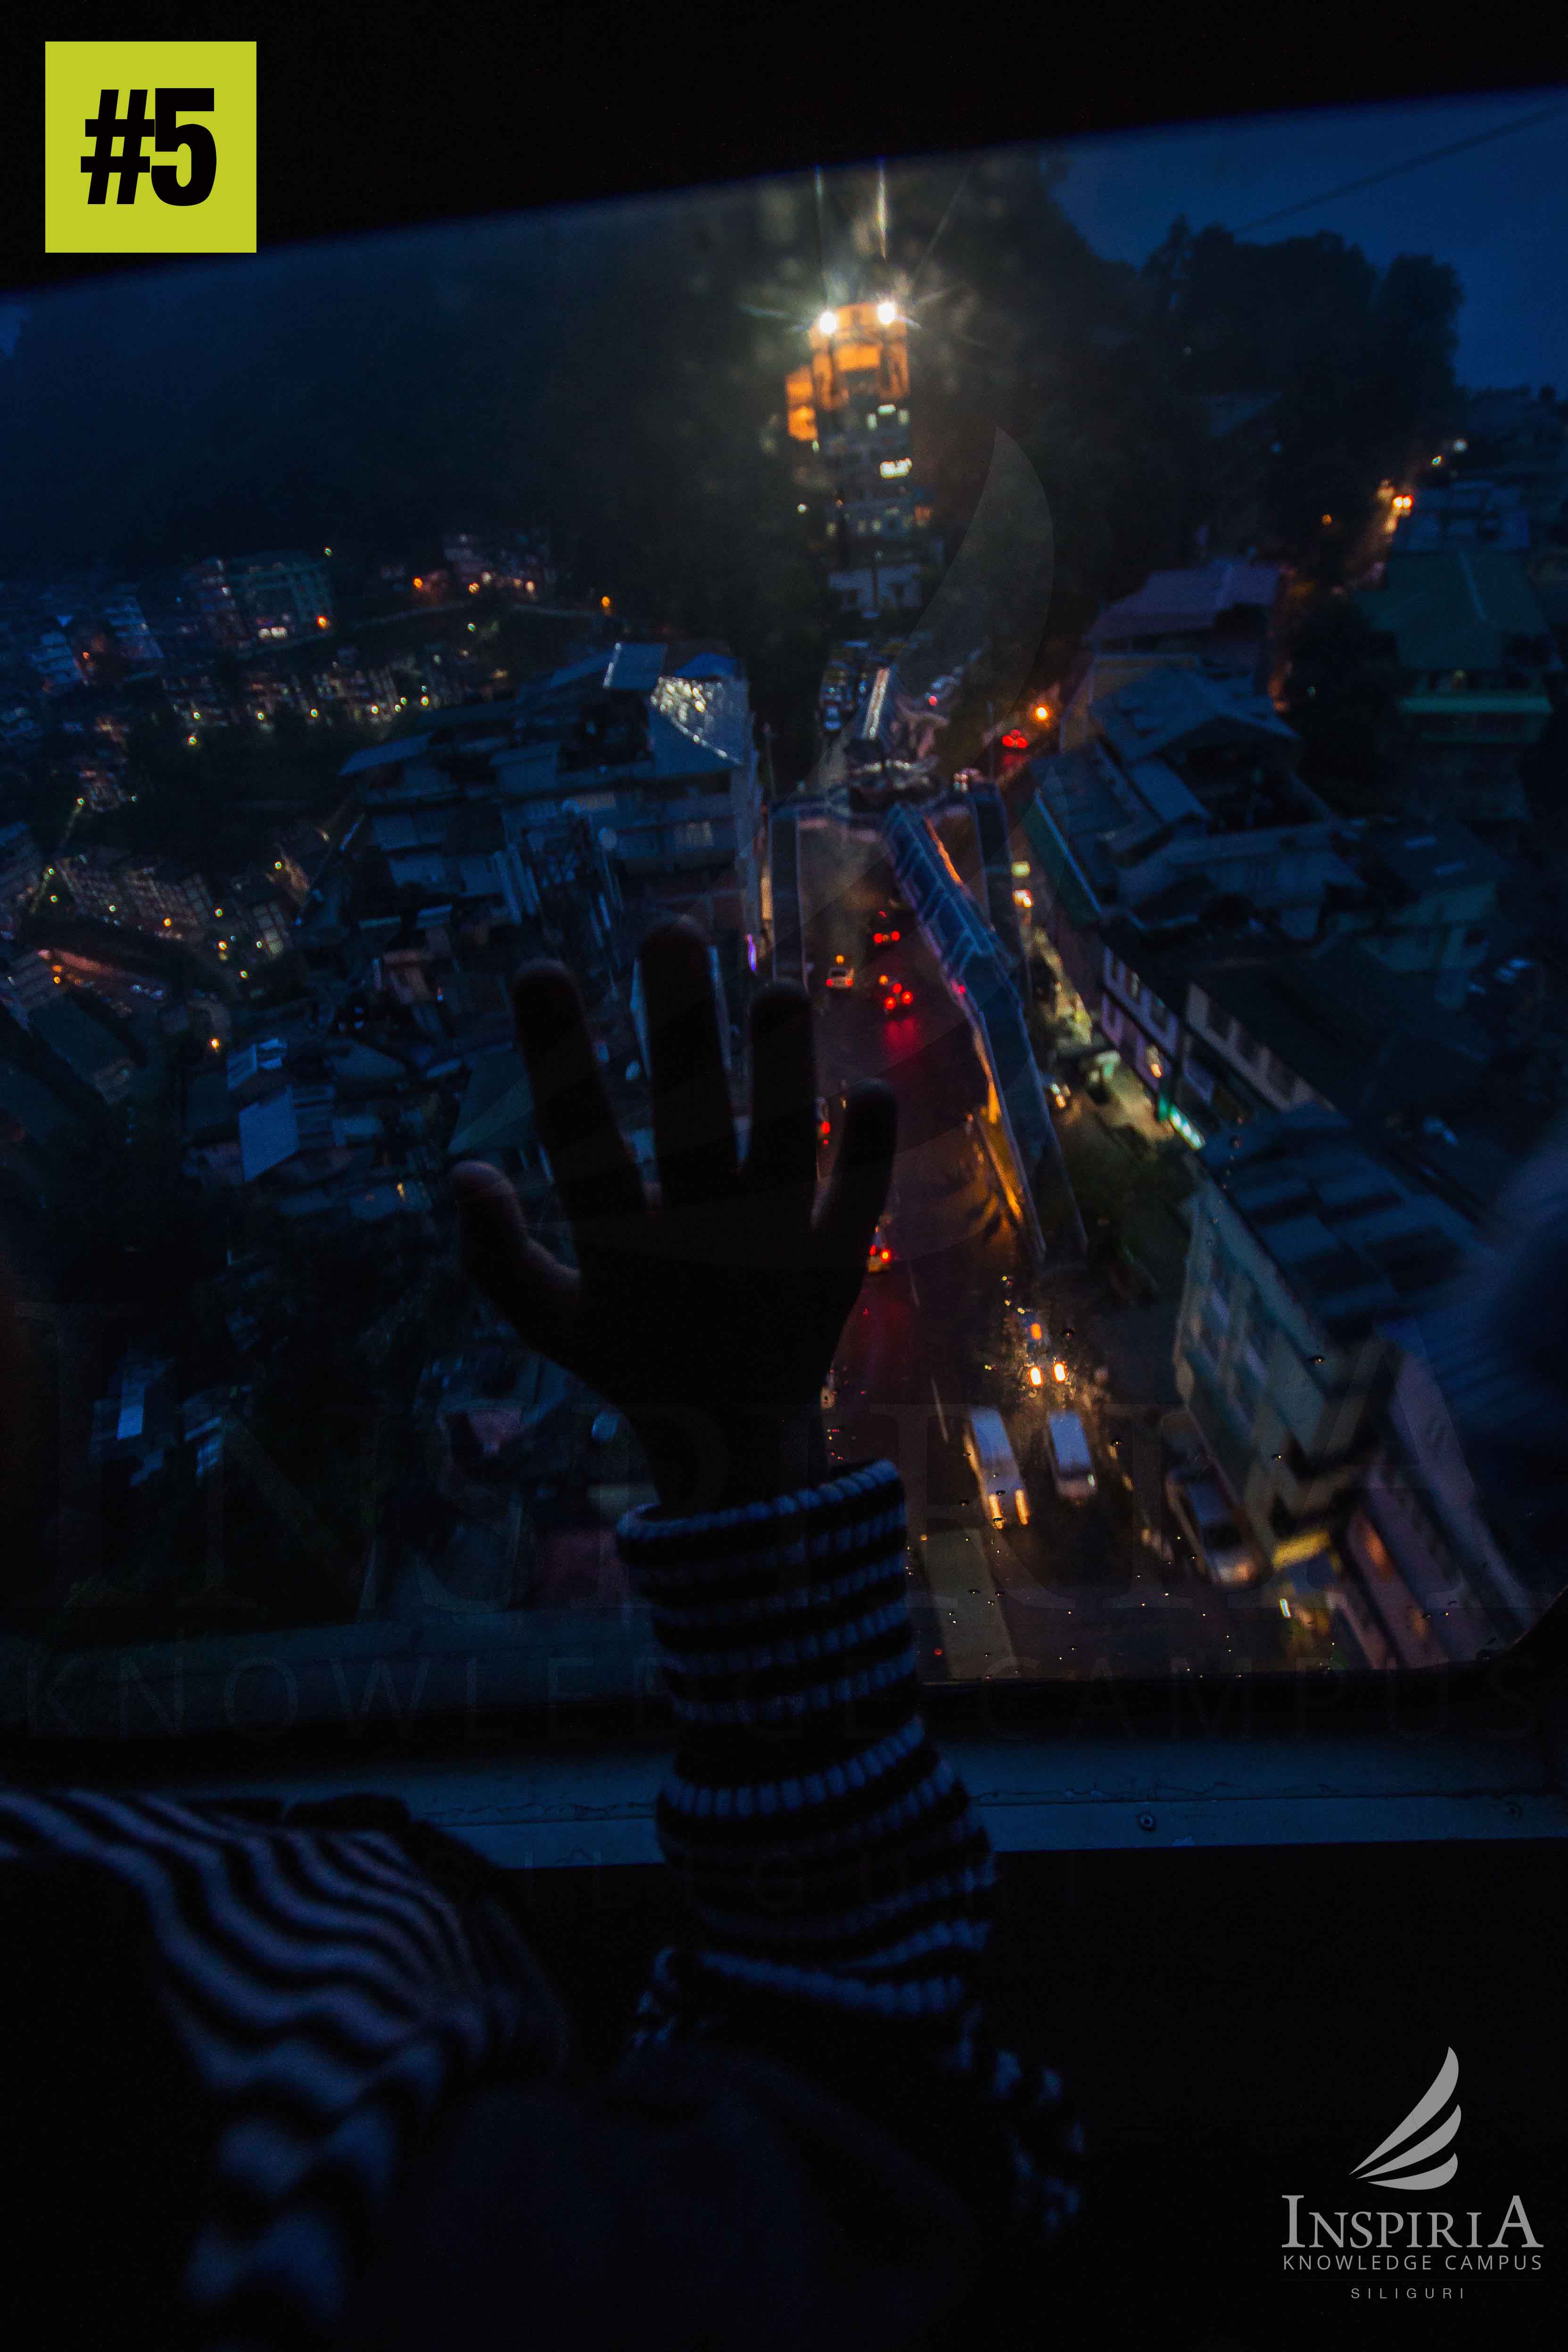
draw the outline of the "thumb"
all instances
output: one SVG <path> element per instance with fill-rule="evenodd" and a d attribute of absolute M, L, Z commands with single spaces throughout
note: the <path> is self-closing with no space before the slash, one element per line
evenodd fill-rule
<path fill-rule="evenodd" d="M 453 1171 L 452 1186 L 458 1216 L 461 1264 L 468 1277 L 510 1321 L 527 1344 L 565 1363 L 570 1318 L 579 1287 L 577 1274 L 560 1264 L 530 1237 L 515 1188 L 500 1171 L 484 1161 L 463 1161 Z"/>

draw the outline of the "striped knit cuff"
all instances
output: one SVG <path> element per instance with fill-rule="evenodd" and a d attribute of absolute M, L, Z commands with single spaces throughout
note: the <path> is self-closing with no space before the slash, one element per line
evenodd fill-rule
<path fill-rule="evenodd" d="M 906 1598 L 905 1530 L 901 1486 L 891 1464 L 882 1463 L 850 1471 L 822 1487 L 711 1514 L 660 1521 L 634 1511 L 616 1528 L 620 1555 L 649 1603 L 677 1716 L 693 1727 L 820 1727 L 870 1701 L 882 1719 L 912 1712 L 916 1700 L 915 1655 Z"/>
<path fill-rule="evenodd" d="M 699 2009 L 721 1978 L 730 1994 L 824 2001 L 844 2012 L 927 2023 L 961 2012 L 985 1937 L 993 1865 L 989 1843 L 955 1774 L 932 1747 L 921 1718 L 908 1606 L 901 1487 L 890 1464 L 854 1469 L 819 1489 L 696 1520 L 622 1522 L 621 1547 L 650 1601 L 684 1734 L 658 1814 L 666 1858 L 688 1881 L 706 1939 L 697 1976 L 685 1980 Z"/>

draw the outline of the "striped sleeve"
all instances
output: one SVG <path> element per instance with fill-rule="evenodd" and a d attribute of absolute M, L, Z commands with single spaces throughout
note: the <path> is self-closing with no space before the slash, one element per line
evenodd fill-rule
<path fill-rule="evenodd" d="M 818 1488 L 700 1517 L 665 1520 L 631 1513 L 617 1530 L 623 1557 L 649 1605 L 681 1737 L 657 1811 L 662 1851 L 689 1886 L 700 1935 L 694 1948 L 661 1953 L 641 2010 L 636 2044 L 692 2033 L 743 2034 L 809 2063 L 823 2053 L 844 2087 L 858 2076 L 868 2103 L 888 2106 L 885 2088 L 921 2057 L 933 2112 L 938 2084 L 950 2081 L 985 2107 L 1005 2148 L 1014 2212 L 1053 2224 L 1074 2210 L 1077 2128 L 1050 2070 L 1026 2071 L 986 2042 L 974 1978 L 988 1933 L 994 1870 L 989 1840 L 957 1775 L 934 1747 L 922 1722 L 910 1618 L 902 1489 L 892 1465 L 855 1468 Z"/>
<path fill-rule="evenodd" d="M 331 2343 L 352 2281 L 368 2253 L 389 2189 L 447 2103 L 498 2066 L 523 2064 L 538 2018 L 531 1966 L 500 1915 L 465 1916 L 393 1834 L 279 1831 L 162 1799 L 73 1790 L 39 1795 L 0 1791 L 0 1861 L 55 1856 L 94 1866 L 128 1888 L 145 1914 L 159 1957 L 159 1999 L 205 2093 L 212 2120 L 206 2210 L 199 2221 L 183 2286 L 191 2338 L 205 2352 L 317 2352 Z"/>

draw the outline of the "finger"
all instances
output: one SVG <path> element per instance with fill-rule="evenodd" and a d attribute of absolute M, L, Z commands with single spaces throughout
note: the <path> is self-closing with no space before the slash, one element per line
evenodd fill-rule
<path fill-rule="evenodd" d="M 816 1239 L 824 1264 L 864 1270 L 875 1230 L 885 1207 L 890 1181 L 897 1131 L 897 1102 L 890 1089 L 877 1082 L 856 1087 L 847 1103 L 839 1150 L 816 1225 Z"/>
<path fill-rule="evenodd" d="M 816 1192 L 816 1077 L 812 1009 L 805 991 L 793 983 L 773 983 L 760 992 L 752 1011 L 752 1117 L 745 1174 L 746 1188 L 782 1229 L 804 1230 L 809 1223 Z"/>
<path fill-rule="evenodd" d="M 719 1201 L 733 1185 L 736 1174 L 736 1145 L 732 1112 L 720 1039 L 718 1006 L 705 943 L 694 925 L 683 919 L 658 926 L 644 944 L 641 959 L 649 1037 L 654 1136 L 663 1199 L 666 1208 L 689 1208 Z"/>
<path fill-rule="evenodd" d="M 607 1219 L 636 1217 L 646 1206 L 637 1166 L 617 1127 L 595 1056 L 577 986 L 563 965 L 539 962 L 523 970 L 513 986 L 513 1009 L 520 1045 L 527 1066 L 538 1128 L 556 1189 L 574 1231 Z"/>
<path fill-rule="evenodd" d="M 511 1322 L 528 1345 L 563 1363 L 569 1361 L 572 1313 L 580 1286 L 576 1273 L 562 1265 L 529 1236 L 515 1189 L 499 1171 L 485 1161 L 463 1161 L 453 1171 L 452 1183 L 458 1213 L 462 1264 L 470 1279 Z"/>

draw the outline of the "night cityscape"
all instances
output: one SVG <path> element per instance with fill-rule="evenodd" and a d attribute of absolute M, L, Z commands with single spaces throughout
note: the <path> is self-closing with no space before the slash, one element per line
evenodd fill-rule
<path fill-rule="evenodd" d="M 238 281 L 170 278 L 163 329 L 230 350 L 178 434 L 93 484 L 60 478 L 56 542 L 12 487 L 0 517 L 0 1241 L 22 1312 L 34 1422 L 17 1450 L 4 1643 L 85 1646 L 479 1619 L 574 1645 L 608 1677 L 641 1624 L 613 1530 L 653 1490 L 624 1422 L 485 1309 L 457 1271 L 449 1170 L 480 1157 L 514 1179 L 537 1236 L 567 1245 L 509 1007 L 519 965 L 555 955 L 576 974 L 615 1109 L 652 1171 L 637 946 L 661 916 L 689 914 L 709 940 L 741 1109 L 750 1003 L 769 976 L 804 982 L 818 1011 L 824 1167 L 851 1086 L 884 1077 L 901 1118 L 893 1196 L 822 1403 L 835 1460 L 894 1459 L 906 1490 L 921 1670 L 931 1682 L 1459 1665 L 1517 1639 L 1558 1590 L 1536 1500 L 1483 1511 L 1422 1333 L 1509 1177 L 1563 1113 L 1568 1054 L 1568 405 L 1552 384 L 1466 385 L 1455 373 L 1466 288 L 1440 249 L 1368 255 L 1310 223 L 1260 243 L 1182 217 L 1139 265 L 1102 257 L 1068 215 L 1050 160 L 1011 152 L 761 184 L 538 229 L 507 224 L 265 261 L 255 305 L 335 313 L 342 379 L 320 397 L 308 371 L 252 417 Z M 0 415 L 37 451 L 99 436 L 85 296 L 37 299 L 0 364 Z M 1048 520 L 1049 578 L 1004 552 L 1026 477 Z M 405 352 L 416 282 L 446 343 Z M 591 358 L 552 373 L 549 333 Z"/>

